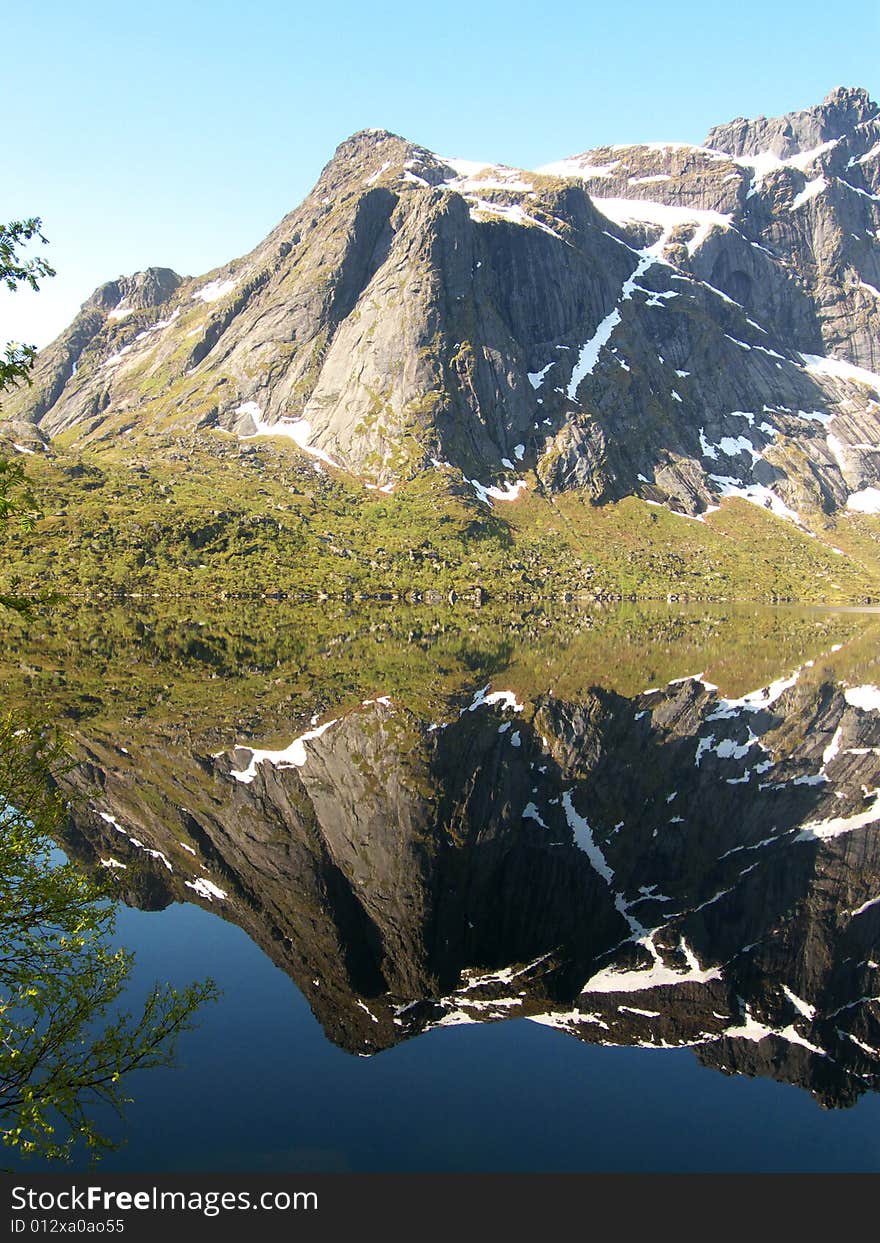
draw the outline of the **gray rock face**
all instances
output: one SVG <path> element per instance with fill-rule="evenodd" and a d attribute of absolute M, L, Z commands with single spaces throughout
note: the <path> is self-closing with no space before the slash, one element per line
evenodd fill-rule
<path fill-rule="evenodd" d="M 880 479 L 880 112 L 864 91 L 838 88 L 820 106 L 775 120 L 739 121 L 712 130 L 704 148 L 672 143 L 602 148 L 530 171 L 444 159 L 385 131 L 363 131 L 340 145 L 309 197 L 250 254 L 196 280 L 156 269 L 100 287 L 65 334 L 40 355 L 33 388 L 8 402 L 3 416 L 43 440 L 73 429 L 85 443 L 161 429 L 217 426 L 244 436 L 271 431 L 374 485 L 387 486 L 439 465 L 467 480 L 508 489 L 526 472 L 547 490 L 582 489 L 597 503 L 635 494 L 696 516 L 727 494 L 742 495 L 808 527 L 815 516 L 846 506 L 876 509 Z"/>
<path fill-rule="evenodd" d="M 124 318 L 131 312 L 159 306 L 173 295 L 183 279 L 170 269 L 152 267 L 128 277 L 122 276 L 99 287 L 86 303 L 84 309 L 95 309 L 109 313 L 115 318 Z"/>
<path fill-rule="evenodd" d="M 736 119 L 728 124 L 712 127 L 704 146 L 737 156 L 754 155 L 767 151 L 783 159 L 849 135 L 856 128 L 877 121 L 880 111 L 866 91 L 860 88 L 837 87 L 819 105 L 778 118 Z"/>

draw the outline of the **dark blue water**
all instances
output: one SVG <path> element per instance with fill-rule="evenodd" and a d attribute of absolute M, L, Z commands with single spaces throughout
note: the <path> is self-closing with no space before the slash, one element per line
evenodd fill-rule
<path fill-rule="evenodd" d="M 183 1036 L 176 1067 L 132 1075 L 126 1125 L 112 1128 L 126 1146 L 104 1158 L 102 1168 L 118 1171 L 736 1171 L 875 1171 L 880 1169 L 880 1098 L 869 1094 L 850 1110 L 824 1111 L 798 1087 L 723 1075 L 701 1067 L 691 1051 L 590 1046 L 527 1020 L 440 1028 L 373 1057 L 354 1057 L 329 1044 L 298 990 L 241 931 L 204 909 L 177 904 L 157 915 L 121 908 L 118 939 L 137 950 L 132 998 L 158 978 L 181 984 L 211 973 L 223 991 L 222 999 L 202 1012 L 198 1029 Z"/>

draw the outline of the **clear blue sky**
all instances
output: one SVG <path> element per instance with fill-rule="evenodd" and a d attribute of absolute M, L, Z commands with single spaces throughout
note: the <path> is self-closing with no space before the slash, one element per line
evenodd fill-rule
<path fill-rule="evenodd" d="M 59 273 L 38 295 L 0 293 L 0 342 L 11 338 L 43 345 L 65 326 L 92 289 L 104 280 L 154 264 L 197 275 L 251 248 L 306 194 L 339 141 L 365 126 L 386 127 L 443 154 L 530 167 L 606 142 L 661 140 L 701 141 L 710 126 L 740 115 L 774 115 L 819 102 L 835 85 L 862 85 L 876 98 L 880 87 L 880 2 L 876 0 L 736 0 L 719 7 L 709 1 L 528 0 L 448 0 L 443 4 L 250 0 L 151 0 L 143 5 L 117 0 L 43 0 L 14 8 L 4 21 L 6 43 L 0 88 L 5 144 L 0 220 L 40 214 L 52 246 L 45 252 Z"/>

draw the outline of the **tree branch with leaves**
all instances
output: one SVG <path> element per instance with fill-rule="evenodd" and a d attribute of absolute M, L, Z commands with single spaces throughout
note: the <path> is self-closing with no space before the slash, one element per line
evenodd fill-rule
<path fill-rule="evenodd" d="M 96 1107 L 108 1107 L 120 1115 L 131 1098 L 125 1094 L 125 1079 L 132 1071 L 171 1064 L 179 1035 L 193 1026 L 195 1013 L 218 993 L 210 980 L 181 989 L 156 983 L 137 1015 L 118 1009 L 132 969 L 132 954 L 112 946 L 116 906 L 112 870 L 105 877 L 89 875 L 70 862 L 59 862 L 54 844 L 68 809 L 53 777 L 66 762 L 61 740 L 34 723 L 23 725 L 9 718 L 0 723 L 0 1140 L 20 1154 L 62 1161 L 83 1144 L 97 1154 L 113 1144 L 91 1117 Z"/>
<path fill-rule="evenodd" d="M 43 257 L 35 256 L 25 259 L 20 255 L 20 248 L 35 239 L 45 245 L 47 241 L 42 232 L 42 220 L 38 217 L 0 224 L 0 284 L 15 293 L 22 285 L 38 292 L 40 279 L 56 275 L 55 271 Z M 37 513 L 24 468 L 20 462 L 0 456 L 0 522 L 15 513 L 19 515 L 19 522 L 27 529 L 32 526 Z M 0 357 L 0 393 L 23 383 L 31 384 L 30 374 L 36 357 L 36 346 L 12 342 L 6 344 Z M 0 604 L 15 605 L 7 597 L 1 597 Z"/>
<path fill-rule="evenodd" d="M 56 275 L 55 271 L 47 261 L 39 255 L 23 259 L 19 249 L 36 239 L 44 245 L 49 244 L 42 232 L 42 221 L 38 216 L 29 219 L 0 224 L 0 281 L 10 292 L 16 292 L 22 285 L 38 292 L 40 279 Z M 36 355 L 36 346 L 8 342 L 0 359 L 0 392 L 23 382 L 30 383 L 30 374 Z"/>

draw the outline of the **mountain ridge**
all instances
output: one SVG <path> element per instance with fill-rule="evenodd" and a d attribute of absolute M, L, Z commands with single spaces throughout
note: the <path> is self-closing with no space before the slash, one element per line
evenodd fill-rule
<path fill-rule="evenodd" d="M 515 499 L 526 486 L 552 495 L 574 489 L 598 504 L 634 495 L 701 519 L 730 494 L 755 502 L 807 530 L 825 513 L 880 510 L 880 110 L 860 88 L 835 88 L 820 106 L 784 116 L 714 127 L 707 139 L 735 150 L 665 143 L 602 147 L 531 171 L 445 158 L 385 130 L 361 130 L 341 143 L 308 196 L 251 252 L 195 279 L 157 268 L 100 286 L 68 329 L 39 355 L 32 389 L 13 398 L 3 411 L 8 438 L 24 450 L 58 442 L 100 448 L 155 434 L 215 428 L 238 436 L 285 435 L 321 469 L 337 466 L 386 492 L 427 469 L 439 471 L 487 504 Z"/>

